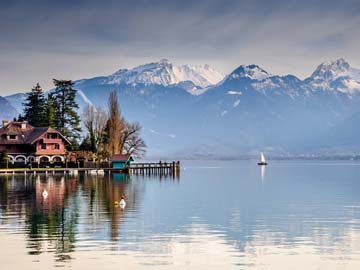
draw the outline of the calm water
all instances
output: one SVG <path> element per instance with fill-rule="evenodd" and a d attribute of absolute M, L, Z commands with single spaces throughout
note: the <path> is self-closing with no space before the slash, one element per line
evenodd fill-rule
<path fill-rule="evenodd" d="M 48 176 L 0 176 L 0 269 L 48 269 L 54 267 L 62 267 L 76 269 L 271 269 L 360 269 L 360 163 L 350 162 L 329 162 L 275 161 L 262 170 L 254 161 L 207 162 L 184 162 L 180 178 L 166 178 L 116 175 L 112 178 L 91 176 L 66 177 L 62 175 Z M 127 196 L 127 205 L 124 210 L 114 205 L 123 193 Z M 49 194 L 45 200 L 41 194 L 45 188 Z"/>

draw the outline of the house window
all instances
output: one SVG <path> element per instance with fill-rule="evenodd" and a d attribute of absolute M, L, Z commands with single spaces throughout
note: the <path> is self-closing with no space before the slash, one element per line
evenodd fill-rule
<path fill-rule="evenodd" d="M 46 144 L 45 143 L 41 143 L 41 149 L 46 149 Z"/>
<path fill-rule="evenodd" d="M 54 149 L 59 150 L 60 149 L 60 145 L 59 144 L 55 144 L 54 147 Z"/>
<path fill-rule="evenodd" d="M 16 140 L 17 136 L 15 135 L 9 135 L 9 139 L 12 140 Z"/>
<path fill-rule="evenodd" d="M 48 139 L 57 139 L 57 134 L 55 133 L 48 133 L 47 136 Z"/>

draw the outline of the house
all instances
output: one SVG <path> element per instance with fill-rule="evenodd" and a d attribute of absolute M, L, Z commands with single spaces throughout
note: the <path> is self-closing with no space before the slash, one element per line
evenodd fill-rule
<path fill-rule="evenodd" d="M 123 154 L 116 154 L 118 155 L 114 155 L 110 158 L 111 164 L 111 168 L 121 169 L 125 169 L 129 167 L 131 162 L 135 161 L 134 160 L 133 157 L 129 154 L 121 155 Z"/>
<path fill-rule="evenodd" d="M 65 162 L 65 146 L 71 144 L 61 133 L 54 129 L 49 127 L 34 127 L 26 122 L 14 122 L 3 121 L 3 125 L 0 129 L 0 152 L 5 151 L 8 153 L 9 161 L 13 163 L 16 162 L 22 162 L 26 163 L 31 162 Z"/>

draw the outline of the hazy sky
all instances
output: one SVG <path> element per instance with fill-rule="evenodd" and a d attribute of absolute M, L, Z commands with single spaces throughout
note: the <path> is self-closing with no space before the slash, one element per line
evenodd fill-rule
<path fill-rule="evenodd" d="M 29 90 L 38 81 L 45 89 L 50 87 L 52 78 L 77 79 L 109 74 L 120 68 L 128 68 L 140 64 L 165 58 L 176 64 L 209 64 L 225 73 L 229 72 L 241 64 L 257 64 L 273 74 L 286 74 L 291 73 L 302 78 L 309 76 L 318 64 L 324 61 L 344 57 L 353 67 L 360 67 L 360 0 L 304 0 L 300 1 L 290 0 L 241 0 L 237 1 L 193 0 L 140 0 L 119 1 L 102 0 L 86 1 L 0 0 L 0 95 Z"/>

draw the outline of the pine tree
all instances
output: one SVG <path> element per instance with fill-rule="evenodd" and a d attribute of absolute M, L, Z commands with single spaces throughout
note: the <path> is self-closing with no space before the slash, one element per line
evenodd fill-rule
<path fill-rule="evenodd" d="M 53 95 L 53 93 L 49 93 L 48 95 L 47 102 L 47 125 L 50 127 L 55 128 L 58 126 L 57 124 L 59 120 L 56 113 L 57 107 L 58 109 L 57 103 Z"/>
<path fill-rule="evenodd" d="M 58 80 L 54 79 L 53 81 L 56 88 L 55 89 L 52 94 L 53 103 L 52 106 L 54 109 L 54 124 L 58 131 L 60 131 L 64 136 L 70 140 L 73 145 L 73 147 L 78 146 L 78 140 L 80 137 L 81 128 L 80 127 L 80 118 L 78 114 L 77 115 L 77 110 L 79 107 L 75 99 L 76 95 L 76 91 L 73 87 L 74 83 L 70 80 Z"/>
<path fill-rule="evenodd" d="M 17 118 L 18 119 L 14 118 L 14 122 L 15 121 L 21 122 L 26 120 L 20 113 Z"/>
<path fill-rule="evenodd" d="M 23 102 L 24 107 L 24 111 L 22 119 L 24 119 L 30 123 L 32 125 L 38 127 L 42 127 L 47 126 L 46 109 L 46 101 L 43 90 L 42 89 L 38 82 L 32 89 L 31 92 L 27 93 L 27 97 L 24 103 Z"/>

